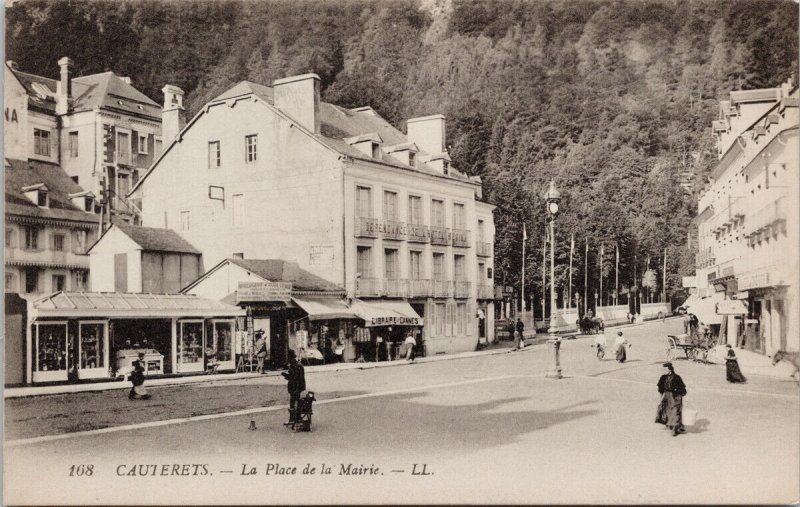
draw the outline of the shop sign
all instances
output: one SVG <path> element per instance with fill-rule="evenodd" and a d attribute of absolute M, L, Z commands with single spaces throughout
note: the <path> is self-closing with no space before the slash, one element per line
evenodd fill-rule
<path fill-rule="evenodd" d="M 334 245 L 311 245 L 309 252 L 309 266 L 332 266 L 334 261 Z"/>
<path fill-rule="evenodd" d="M 738 300 L 724 300 L 716 303 L 716 313 L 719 315 L 746 315 L 748 311 L 747 307 L 744 301 Z"/>
<path fill-rule="evenodd" d="M 237 302 L 287 301 L 291 298 L 292 284 L 288 282 L 267 282 L 239 282 L 237 293 Z"/>
<path fill-rule="evenodd" d="M 374 326 L 403 325 L 418 326 L 422 325 L 422 319 L 417 317 L 391 316 L 384 317 L 373 317 L 367 325 Z"/>

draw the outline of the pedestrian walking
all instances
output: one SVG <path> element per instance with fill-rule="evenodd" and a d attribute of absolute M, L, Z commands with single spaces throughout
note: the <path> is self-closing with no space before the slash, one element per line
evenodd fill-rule
<path fill-rule="evenodd" d="M 417 344 L 412 332 L 409 332 L 406 337 L 404 342 L 407 347 L 406 356 L 406 360 L 413 363 L 415 356 L 415 348 Z"/>
<path fill-rule="evenodd" d="M 625 362 L 627 358 L 626 349 L 629 345 L 626 338 L 624 336 L 622 331 L 618 331 L 617 336 L 615 342 L 616 360 L 621 363 Z"/>
<path fill-rule="evenodd" d="M 144 374 L 144 353 L 138 353 L 139 360 L 132 362 L 133 370 L 128 377 L 132 384 L 132 387 L 129 393 L 129 399 L 136 400 L 140 399 L 145 400 L 150 399 L 150 396 L 144 386 L 145 377 Z"/>
<path fill-rule="evenodd" d="M 304 369 L 298 360 L 296 354 L 293 350 L 289 350 L 288 355 L 289 363 L 288 370 L 281 373 L 284 378 L 288 381 L 287 388 L 289 395 L 289 407 L 290 421 L 283 424 L 289 426 L 298 421 L 297 412 L 297 407 L 301 394 L 306 388 Z"/>
<path fill-rule="evenodd" d="M 267 350 L 266 341 L 264 337 L 265 332 L 263 330 L 259 330 L 255 332 L 256 340 L 254 346 L 256 353 L 258 364 L 257 368 L 260 373 L 266 373 L 266 364 Z"/>
<path fill-rule="evenodd" d="M 658 390 L 662 397 L 657 410 L 656 423 L 664 424 L 672 431 L 672 435 L 676 436 L 680 433 L 685 431 L 682 421 L 683 402 L 683 398 L 687 393 L 686 387 L 681 377 L 674 372 L 674 368 L 671 362 L 667 362 L 662 364 L 666 370 L 657 383 Z"/>
<path fill-rule="evenodd" d="M 728 382 L 735 383 L 746 383 L 746 379 L 743 375 L 739 367 L 735 352 L 729 344 L 727 346 L 726 367 L 726 378 Z"/>
<path fill-rule="evenodd" d="M 597 347 L 596 354 L 598 360 L 602 360 L 605 354 L 605 350 L 607 345 L 606 338 L 605 334 L 602 332 L 598 334 L 594 338 L 596 349 Z"/>
<path fill-rule="evenodd" d="M 519 317 L 516 322 L 515 349 L 519 349 L 525 347 L 524 338 L 524 324 Z"/>

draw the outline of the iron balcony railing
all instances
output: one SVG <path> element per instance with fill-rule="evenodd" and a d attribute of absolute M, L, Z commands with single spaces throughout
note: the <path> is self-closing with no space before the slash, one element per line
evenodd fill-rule
<path fill-rule="evenodd" d="M 433 285 L 432 280 L 426 279 L 410 279 L 409 282 L 409 286 L 408 297 L 428 297 L 433 296 Z"/>
<path fill-rule="evenodd" d="M 461 229 L 452 229 L 451 233 L 452 241 L 452 245 L 456 247 L 469 247 L 471 242 L 470 240 L 471 236 L 469 230 Z"/>
<path fill-rule="evenodd" d="M 424 243 L 428 243 L 430 239 L 430 233 L 427 225 L 419 224 L 410 224 L 410 223 L 406 225 L 407 239 L 410 242 Z"/>
<path fill-rule="evenodd" d="M 355 234 L 357 237 L 378 238 L 380 229 L 380 220 L 378 219 L 367 217 L 356 217 L 356 221 Z"/>
<path fill-rule="evenodd" d="M 404 222 L 394 220 L 384 219 L 382 223 L 380 224 L 379 229 L 383 234 L 383 239 L 388 239 L 401 240 L 406 238 L 406 227 Z"/>
<path fill-rule="evenodd" d="M 450 229 L 446 227 L 434 226 L 430 226 L 430 230 L 431 244 L 436 245 L 449 245 L 451 238 Z"/>
<path fill-rule="evenodd" d="M 383 295 L 389 297 L 406 297 L 408 293 L 408 280 L 404 279 L 397 279 L 387 278 L 383 280 Z"/>
<path fill-rule="evenodd" d="M 471 282 L 465 281 L 453 281 L 453 296 L 456 298 L 466 298 L 470 297 L 471 289 Z"/>
<path fill-rule="evenodd" d="M 381 296 L 380 290 L 381 288 L 380 279 L 374 278 L 365 278 L 361 277 L 356 279 L 356 296 Z"/>
<path fill-rule="evenodd" d="M 434 297 L 447 297 L 451 296 L 452 292 L 451 291 L 452 287 L 450 282 L 445 280 L 434 280 L 433 292 Z"/>

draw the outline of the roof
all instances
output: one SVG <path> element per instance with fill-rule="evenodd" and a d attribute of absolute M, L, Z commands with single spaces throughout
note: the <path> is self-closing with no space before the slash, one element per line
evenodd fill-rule
<path fill-rule="evenodd" d="M 201 252 L 182 237 L 176 232 L 170 229 L 165 229 L 137 226 L 124 223 L 115 223 L 112 227 L 116 227 L 130 238 L 141 247 L 143 251 L 158 251 L 178 253 L 185 253 L 201 255 Z"/>
<path fill-rule="evenodd" d="M 299 267 L 298 263 L 277 259 L 243 259 L 233 258 L 222 262 L 229 262 L 249 271 L 266 280 L 274 282 L 292 282 L 293 291 L 334 292 L 345 292 L 343 288 L 305 270 Z"/>
<path fill-rule="evenodd" d="M 215 102 L 227 100 L 233 98 L 251 94 L 254 94 L 272 105 L 274 96 L 272 87 L 245 80 L 240 82 L 220 95 L 211 100 L 210 102 Z"/>
<path fill-rule="evenodd" d="M 99 219 L 95 214 L 86 212 L 82 209 L 72 204 L 69 194 L 84 192 L 82 188 L 72 180 L 60 166 L 44 162 L 13 159 L 5 159 L 4 183 L 5 187 L 5 214 L 48 219 L 74 221 L 86 223 L 99 223 Z M 27 198 L 22 189 L 44 184 L 48 190 L 49 208 L 41 208 Z"/>
<path fill-rule="evenodd" d="M 72 111 L 85 111 L 97 108 L 115 109 L 134 114 L 144 115 L 160 120 L 161 116 L 161 107 L 151 99 L 126 82 L 114 73 L 108 72 L 72 78 L 72 94 L 73 98 Z M 14 74 L 26 90 L 31 105 L 55 114 L 56 108 L 56 96 L 58 80 L 47 78 L 11 69 Z"/>
<path fill-rule="evenodd" d="M 149 294 L 86 292 L 67 292 L 61 291 L 31 302 L 32 309 L 40 316 L 64 317 L 77 316 L 127 317 L 132 316 L 162 317 L 173 316 L 222 316 L 229 317 L 243 315 L 245 311 L 237 307 L 209 299 L 187 294 Z"/>

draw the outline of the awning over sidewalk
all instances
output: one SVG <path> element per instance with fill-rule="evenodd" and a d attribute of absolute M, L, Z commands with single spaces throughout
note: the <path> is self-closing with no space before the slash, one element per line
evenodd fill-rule
<path fill-rule="evenodd" d="M 302 298 L 296 297 L 292 297 L 293 301 L 308 314 L 309 320 L 348 319 L 354 319 L 359 318 L 353 310 L 347 306 L 343 300 L 332 298 L 314 298 L 306 297 Z"/>
<path fill-rule="evenodd" d="M 351 306 L 351 310 L 360 318 L 364 320 L 366 327 L 387 326 L 398 325 L 423 326 L 423 320 L 413 309 L 409 304 L 403 301 L 366 301 L 355 299 Z"/>
<path fill-rule="evenodd" d="M 62 291 L 31 302 L 32 317 L 95 317 L 124 319 L 129 318 L 170 318 L 193 317 L 228 317 L 245 316 L 245 310 L 231 305 L 193 295 L 177 294 L 147 294 L 91 292 L 66 292 Z"/>
<path fill-rule="evenodd" d="M 717 303 L 724 300 L 724 297 L 722 293 L 716 293 L 715 295 L 705 298 L 699 299 L 688 306 L 687 313 L 695 315 L 702 324 L 709 325 L 718 325 L 722 323 L 722 316 L 718 315 L 716 311 Z"/>

